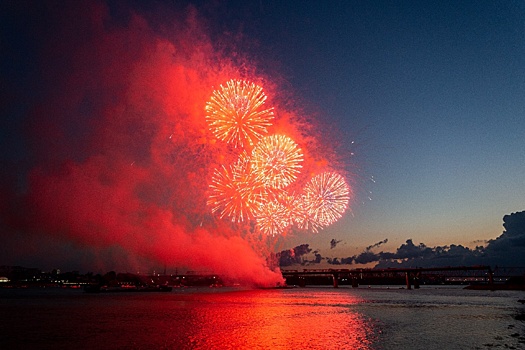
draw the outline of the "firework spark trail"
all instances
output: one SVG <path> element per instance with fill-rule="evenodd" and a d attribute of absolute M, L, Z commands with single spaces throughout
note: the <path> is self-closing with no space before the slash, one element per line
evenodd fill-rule
<path fill-rule="evenodd" d="M 317 233 L 320 229 L 325 228 L 323 224 L 311 209 L 311 207 L 305 195 L 301 195 L 294 199 L 294 209 L 292 219 L 294 224 L 296 224 L 299 229 L 307 231 L 311 231 Z"/>
<path fill-rule="evenodd" d="M 231 143 L 236 147 L 241 147 L 245 148 L 253 146 L 263 135 L 267 133 L 267 128 L 272 125 L 271 121 L 274 117 L 273 108 L 267 109 L 261 109 L 267 97 L 265 95 L 262 88 L 254 83 L 242 80 L 231 80 L 226 83 L 226 86 L 220 85 L 220 90 L 215 90 L 206 105 L 206 119 L 214 135 L 223 142 Z"/>
<path fill-rule="evenodd" d="M 261 232 L 271 236 L 279 235 L 284 233 L 295 223 L 294 218 L 298 215 L 299 211 L 298 202 L 296 198 L 288 193 L 287 191 L 278 189 L 267 190 L 267 201 L 259 209 L 256 214 L 256 228 Z"/>

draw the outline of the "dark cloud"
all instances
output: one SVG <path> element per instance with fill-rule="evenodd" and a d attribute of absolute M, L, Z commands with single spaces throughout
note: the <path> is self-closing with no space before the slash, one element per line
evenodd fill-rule
<path fill-rule="evenodd" d="M 432 249 L 427 247 L 422 243 L 416 246 L 411 239 L 407 239 L 406 244 L 402 244 L 397 250 L 396 257 L 398 259 L 409 259 L 430 257 L 432 254 Z"/>
<path fill-rule="evenodd" d="M 338 258 L 327 258 L 327 262 L 330 264 L 335 265 L 341 265 L 341 263 Z"/>
<path fill-rule="evenodd" d="M 385 243 L 387 239 L 369 246 L 361 253 L 353 256 L 340 258 L 335 257 L 315 259 L 317 263 L 325 259 L 328 264 L 337 265 L 347 265 L 376 263 L 375 267 L 379 268 L 398 267 L 432 267 L 455 266 L 483 265 L 500 266 L 525 266 L 525 211 L 503 216 L 504 232 L 494 240 L 489 240 L 486 246 L 478 246 L 473 249 L 459 245 L 428 247 L 424 243 L 414 244 L 413 240 L 409 239 L 394 252 L 382 252 L 375 253 L 370 250 Z"/>
<path fill-rule="evenodd" d="M 385 240 L 376 243 L 365 248 L 365 250 L 368 250 L 366 251 L 373 249 L 371 248 L 379 247 L 379 246 L 388 242 L 388 239 L 383 239 Z"/>
<path fill-rule="evenodd" d="M 372 262 L 377 261 L 377 255 L 369 251 L 365 251 L 354 257 L 352 257 L 353 262 L 356 264 L 366 264 Z"/>
<path fill-rule="evenodd" d="M 379 253 L 376 267 L 380 268 L 391 267 L 431 267 L 450 266 L 473 265 L 481 264 L 481 260 L 483 256 L 483 252 L 478 250 L 472 250 L 461 245 L 439 246 L 431 248 L 421 243 L 417 246 L 413 244 L 412 240 L 407 240 L 406 244 L 399 247 L 396 253 Z"/>
<path fill-rule="evenodd" d="M 349 257 L 345 258 L 341 258 L 341 264 L 351 264 L 355 261 L 355 257 Z"/>
<path fill-rule="evenodd" d="M 505 229 L 500 236 L 493 240 L 489 240 L 485 250 L 487 259 L 491 261 L 491 264 L 496 264 L 510 266 L 525 266 L 525 211 L 510 214 L 503 217 L 503 225 Z"/>
<path fill-rule="evenodd" d="M 342 242 L 342 240 L 340 240 L 332 239 L 330 242 L 330 249 L 332 249 L 336 247 L 338 243 Z"/>
<path fill-rule="evenodd" d="M 303 244 L 289 250 L 284 250 L 277 254 L 277 258 L 279 259 L 279 263 L 282 267 L 294 265 L 296 264 L 303 265 L 309 261 L 305 259 L 305 256 L 312 251 L 308 244 Z M 317 258 L 318 253 L 314 253 L 316 254 L 316 259 L 313 261 L 317 261 Z"/>
<path fill-rule="evenodd" d="M 470 243 L 476 244 L 480 244 L 484 245 L 484 244 L 488 243 L 489 240 L 483 240 L 479 239 L 481 240 L 475 240 Z"/>

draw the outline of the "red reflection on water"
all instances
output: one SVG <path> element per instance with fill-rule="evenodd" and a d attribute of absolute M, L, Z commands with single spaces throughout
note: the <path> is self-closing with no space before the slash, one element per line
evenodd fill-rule
<path fill-rule="evenodd" d="M 374 322 L 356 311 L 361 301 L 347 290 L 305 288 L 294 290 L 272 290 L 203 292 L 196 290 L 182 290 L 171 293 L 121 294 L 75 294 L 61 290 L 47 294 L 30 292 L 27 296 L 17 294 L 6 299 L 0 298 L 0 348 L 55 349 L 80 348 L 151 349 L 313 349 L 372 349 L 377 339 L 377 327 Z"/>
<path fill-rule="evenodd" d="M 294 348 L 327 349 L 370 349 L 375 336 L 372 322 L 353 310 L 352 306 L 361 301 L 356 296 L 332 292 L 298 293 L 287 291 L 251 291 L 253 292 L 233 293 L 214 296 L 213 301 L 205 307 L 206 318 L 199 317 L 199 322 L 195 325 L 198 331 L 191 336 L 193 348 L 240 349 L 290 349 Z"/>

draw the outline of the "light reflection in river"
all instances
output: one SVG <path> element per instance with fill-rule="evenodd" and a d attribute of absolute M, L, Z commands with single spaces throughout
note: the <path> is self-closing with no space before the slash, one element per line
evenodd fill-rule
<path fill-rule="evenodd" d="M 523 298 L 523 291 L 473 291 L 450 287 L 429 286 L 416 290 L 373 288 L 305 288 L 274 290 L 237 290 L 229 288 L 205 289 L 196 288 L 178 289 L 170 293 L 154 293 L 90 294 L 79 291 L 56 289 L 34 290 L 9 290 L 0 288 L 0 349 L 294 349 L 347 349 L 384 350 L 425 349 L 429 350 L 506 348 L 522 349 L 525 343 L 525 306 L 517 301 Z"/>
<path fill-rule="evenodd" d="M 359 349 L 370 350 L 377 336 L 372 321 L 353 309 L 362 301 L 351 293 L 336 293 L 332 290 L 309 292 L 302 290 L 263 290 L 229 291 L 224 288 L 215 292 L 208 290 L 178 290 L 171 293 L 148 294 L 106 294 L 94 295 L 78 293 L 62 294 L 16 295 L 0 301 L 2 312 L 0 316 L 0 344 L 6 348 L 27 348 L 42 349 L 66 348 L 193 349 Z"/>
<path fill-rule="evenodd" d="M 200 331 L 192 336 L 191 348 L 248 349 L 262 348 L 267 349 L 285 349 L 298 348 L 321 349 L 369 349 L 375 337 L 372 322 L 352 310 L 351 306 L 359 302 L 358 298 L 349 294 L 317 293 L 313 299 L 302 293 L 293 296 L 288 290 L 284 296 L 282 291 L 251 291 L 216 295 L 212 298 L 207 297 L 208 304 L 201 310 L 207 317 L 199 317 L 199 324 L 192 325 Z"/>

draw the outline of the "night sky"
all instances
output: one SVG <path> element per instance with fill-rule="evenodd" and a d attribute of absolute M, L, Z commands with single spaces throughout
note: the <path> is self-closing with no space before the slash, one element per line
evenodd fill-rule
<path fill-rule="evenodd" d="M 274 250 L 288 249 L 305 243 L 325 256 L 340 257 L 354 256 L 379 241 L 383 251 L 394 251 L 408 240 L 431 247 L 455 244 L 473 248 L 502 235 L 504 215 L 525 210 L 525 2 L 521 1 L 261 1 L 128 2 L 110 1 L 76 7 L 59 2 L 3 2 L 0 6 L 0 51 L 1 175 L 3 256 L 7 265 L 52 264 L 84 269 L 95 259 L 118 259 L 125 250 L 146 258 L 181 266 L 181 260 L 169 258 L 170 249 L 141 249 L 116 239 L 92 240 L 82 233 L 72 233 L 80 223 L 63 226 L 57 224 L 76 211 L 71 209 L 51 221 L 42 218 L 72 202 L 59 202 L 54 209 L 44 206 L 58 189 L 36 190 L 31 187 L 60 183 L 69 197 L 79 185 L 79 177 L 62 176 L 64 164 L 71 164 L 67 174 L 102 177 L 94 168 L 100 164 L 120 175 L 124 166 L 106 165 L 109 161 L 146 168 L 154 156 L 142 150 L 143 144 L 158 145 L 157 140 L 176 123 L 162 125 L 161 113 L 174 110 L 173 115 L 199 116 L 192 102 L 210 95 L 207 90 L 188 97 L 186 85 L 172 89 L 179 99 L 170 106 L 170 96 L 157 96 L 153 92 L 171 90 L 171 82 L 162 74 L 179 74 L 164 57 L 173 56 L 173 66 L 196 68 L 184 76 L 188 86 L 205 86 L 207 82 L 220 83 L 225 72 L 252 74 L 268 84 L 268 94 L 279 94 L 275 99 L 311 123 L 320 142 L 335 151 L 332 160 L 347 176 L 355 194 L 350 210 L 337 223 L 316 234 L 291 234 L 280 240 Z M 167 170 L 159 164 L 154 171 L 132 173 L 133 181 L 116 175 L 100 182 L 124 181 L 140 193 L 141 203 L 163 203 L 175 197 L 174 191 L 163 193 Z M 118 191 L 121 199 L 131 194 L 118 185 L 111 192 L 110 206 L 117 205 L 114 194 Z M 213 269 L 216 260 L 196 259 L 194 265 Z M 176 49 L 168 55 L 162 55 L 161 42 L 171 42 Z M 165 215 L 164 206 L 158 204 L 159 212 L 144 214 L 154 218 Z M 100 224 L 126 230 L 106 217 Z M 112 119 L 111 113 L 127 115 L 126 119 Z M 94 210 L 81 215 L 89 223 Z M 186 219 L 196 214 L 185 207 Z M 138 122 L 134 115 L 155 121 Z M 163 229 L 149 223 L 148 230 Z M 42 250 L 54 251 L 52 259 Z"/>

